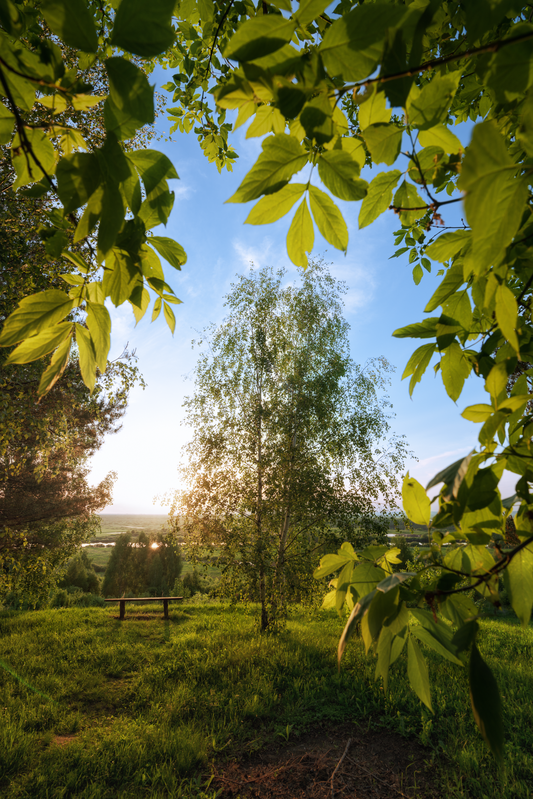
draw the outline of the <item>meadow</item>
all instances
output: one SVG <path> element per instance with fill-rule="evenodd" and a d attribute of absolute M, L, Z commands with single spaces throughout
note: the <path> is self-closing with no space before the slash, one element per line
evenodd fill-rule
<path fill-rule="evenodd" d="M 426 653 L 432 670 L 434 717 L 420 703 L 408 688 L 403 655 L 395 666 L 387 695 L 373 677 L 375 659 L 365 657 L 360 640 L 350 645 L 340 674 L 336 668 L 336 645 L 343 624 L 335 614 L 293 606 L 285 631 L 274 637 L 257 633 L 257 608 L 208 602 L 171 607 L 169 622 L 162 620 L 162 607 L 128 605 L 126 622 L 116 621 L 117 608 L 76 608 L 27 612 L 0 611 L 0 791 L 5 799 L 29 799 L 37 796 L 52 799 L 124 799 L 132 797 L 215 799 L 219 789 L 209 781 L 214 769 L 235 758 L 241 759 L 275 742 L 288 744 L 319 724 L 342 725 L 361 722 L 369 730 L 395 733 L 409 743 L 426 746 L 426 758 L 435 782 L 435 796 L 445 799 L 525 799 L 530 796 L 533 770 L 533 627 L 523 630 L 510 617 L 483 621 L 480 647 L 501 685 L 505 714 L 507 771 L 502 779 L 475 726 L 469 705 L 466 671 Z"/>

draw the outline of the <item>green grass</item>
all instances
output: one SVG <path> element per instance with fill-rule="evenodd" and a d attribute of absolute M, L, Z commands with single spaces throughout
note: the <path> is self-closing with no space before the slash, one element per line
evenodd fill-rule
<path fill-rule="evenodd" d="M 349 645 L 341 674 L 336 671 L 336 646 L 342 625 L 335 615 L 294 609 L 285 632 L 277 636 L 262 636 L 257 633 L 255 608 L 192 604 L 170 609 L 171 621 L 161 619 L 162 607 L 128 605 L 126 622 L 115 621 L 116 609 L 77 609 L 0 613 L 0 658 L 27 683 L 54 700 L 50 702 L 0 667 L 0 792 L 5 799 L 45 797 L 56 799 L 124 799 L 131 797 L 211 797 L 214 792 L 200 789 L 212 758 L 252 751 L 279 737 L 292 724 L 291 737 L 320 720 L 359 721 L 417 738 L 430 747 L 443 799 L 465 797 L 480 799 L 523 799 L 530 797 L 533 768 L 533 631 L 504 620 L 484 621 L 479 645 L 502 687 L 507 741 L 507 779 L 503 785 L 471 717 L 466 671 L 428 656 L 431 671 L 439 686 L 433 691 L 434 717 L 424 708 L 408 688 L 402 658 L 394 668 L 388 696 L 373 678 L 374 658 L 365 658 L 360 641 Z M 67 745 L 59 747 L 55 736 L 73 736 Z M 146 619 L 130 618 L 145 613 Z"/>

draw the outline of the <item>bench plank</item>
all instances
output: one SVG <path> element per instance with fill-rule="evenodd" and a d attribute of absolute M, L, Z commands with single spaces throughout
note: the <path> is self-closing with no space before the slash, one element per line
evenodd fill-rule
<path fill-rule="evenodd" d="M 125 606 L 126 602 L 144 602 L 148 601 L 155 602 L 163 602 L 164 614 L 164 618 L 168 620 L 168 602 L 174 600 L 183 600 L 183 596 L 179 597 L 135 597 L 105 598 L 105 602 L 120 602 L 120 620 L 124 620 L 125 616 Z"/>

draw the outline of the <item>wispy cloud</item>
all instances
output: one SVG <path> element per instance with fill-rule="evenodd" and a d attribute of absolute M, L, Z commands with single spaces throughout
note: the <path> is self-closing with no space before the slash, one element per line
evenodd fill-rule
<path fill-rule="evenodd" d="M 466 447 L 461 447 L 460 449 L 456 449 L 451 451 L 447 451 L 437 455 L 432 456 L 428 458 L 420 460 L 418 463 L 418 467 L 423 467 L 440 460 L 446 457 L 450 457 L 463 454 L 465 458 L 468 453 Z"/>

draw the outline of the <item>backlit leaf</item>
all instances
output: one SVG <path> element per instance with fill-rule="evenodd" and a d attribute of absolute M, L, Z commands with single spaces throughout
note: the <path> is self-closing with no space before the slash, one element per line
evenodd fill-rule
<path fill-rule="evenodd" d="M 263 194 L 270 194 L 276 192 L 286 184 L 292 176 L 301 170 L 308 160 L 308 154 L 295 138 L 286 134 L 280 134 L 267 137 L 262 144 L 263 151 L 254 165 L 244 179 L 237 191 L 225 202 L 246 202 L 258 198 Z"/>
<path fill-rule="evenodd" d="M 533 605 L 533 547 L 529 546 L 516 553 L 503 573 L 505 586 L 508 593 L 512 608 L 520 620 L 523 627 L 528 627 Z"/>
<path fill-rule="evenodd" d="M 38 395 L 41 396 L 51 389 L 60 377 L 68 364 L 72 337 L 68 336 L 59 346 L 53 354 L 50 365 L 43 373 L 41 377 L 38 389 Z"/>
<path fill-rule="evenodd" d="M 87 303 L 87 314 L 86 323 L 91 335 L 92 342 L 94 347 L 96 363 L 102 373 L 105 371 L 111 342 L 110 338 L 111 330 L 111 319 L 109 313 L 105 305 L 93 302 Z"/>
<path fill-rule="evenodd" d="M 307 253 L 312 251 L 314 240 L 314 231 L 312 219 L 308 208 L 306 199 L 304 197 L 294 216 L 287 235 L 287 251 L 290 258 L 293 263 L 298 266 L 307 267 L 308 262 Z"/>
<path fill-rule="evenodd" d="M 348 244 L 348 229 L 340 211 L 328 195 L 311 185 L 309 190 L 311 209 L 314 219 L 321 234 L 327 241 L 339 250 L 346 251 Z"/>
<path fill-rule="evenodd" d="M 421 484 L 407 473 L 402 486 L 402 497 L 404 510 L 408 518 L 414 523 L 424 525 L 429 525 L 431 508 L 429 498 Z"/>
<path fill-rule="evenodd" d="M 410 684 L 412 688 L 420 699 L 428 708 L 432 712 L 431 698 L 428 672 L 426 662 L 420 649 L 414 638 L 410 634 L 408 642 L 408 676 Z"/>
<path fill-rule="evenodd" d="M 391 170 L 391 171 L 380 173 L 372 180 L 368 187 L 367 194 L 363 201 L 359 217 L 359 228 L 361 229 L 372 222 L 389 207 L 391 203 L 393 190 L 402 174 L 399 170 Z"/>
<path fill-rule="evenodd" d="M 180 270 L 182 265 L 186 263 L 187 259 L 187 256 L 183 248 L 176 242 L 168 237 L 152 236 L 148 239 L 148 243 L 155 248 L 158 252 L 170 265 L 179 270 Z"/>
<path fill-rule="evenodd" d="M 375 163 L 384 163 L 390 166 L 396 161 L 400 151 L 402 139 L 402 129 L 394 123 L 376 123 L 365 129 L 364 134 L 365 141 Z"/>
<path fill-rule="evenodd" d="M 76 342 L 78 346 L 80 370 L 84 382 L 91 392 L 93 391 L 96 379 L 96 355 L 90 332 L 88 329 L 77 323 L 76 324 Z"/>
<path fill-rule="evenodd" d="M 363 199 L 366 195 L 368 184 L 362 180 L 358 180 L 360 166 L 348 153 L 341 150 L 331 150 L 323 152 L 318 160 L 318 170 L 320 177 L 325 185 L 333 194 L 341 199 L 349 201 L 355 201 Z"/>
<path fill-rule="evenodd" d="M 28 337 L 38 333 L 62 320 L 72 310 L 74 303 L 65 292 L 55 289 L 51 289 L 27 297 L 20 301 L 19 306 L 7 319 L 0 334 L 0 346 L 9 346 L 17 343 Z"/>
<path fill-rule="evenodd" d="M 290 42 L 296 26 L 295 20 L 288 20 L 280 15 L 261 15 L 246 20 L 237 30 L 224 50 L 224 58 L 240 61 L 251 61 L 262 57 L 274 52 Z"/>
<path fill-rule="evenodd" d="M 63 322 L 44 329 L 43 331 L 26 339 L 14 349 L 5 361 L 5 365 L 12 364 L 24 364 L 38 359 L 52 352 L 71 331 L 73 325 L 68 322 Z"/>
<path fill-rule="evenodd" d="M 302 195 L 307 188 L 307 184 L 296 184 L 292 183 L 286 185 L 279 191 L 273 194 L 269 194 L 261 198 L 251 210 L 244 223 L 256 225 L 273 223 L 287 214 Z"/>

